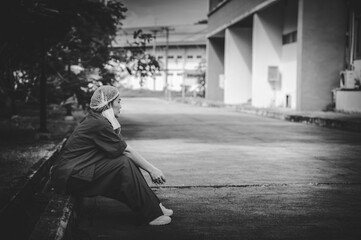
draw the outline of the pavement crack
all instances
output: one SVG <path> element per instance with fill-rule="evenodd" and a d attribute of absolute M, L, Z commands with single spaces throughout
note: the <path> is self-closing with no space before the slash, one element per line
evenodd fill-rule
<path fill-rule="evenodd" d="M 282 183 L 260 184 L 232 184 L 210 185 L 178 185 L 156 186 L 151 186 L 152 189 L 169 189 L 173 188 L 180 189 L 204 188 L 242 188 L 263 187 L 291 187 L 312 186 L 332 186 L 347 185 L 351 186 L 352 185 L 361 185 L 361 182 L 311 182 L 309 183 Z"/>

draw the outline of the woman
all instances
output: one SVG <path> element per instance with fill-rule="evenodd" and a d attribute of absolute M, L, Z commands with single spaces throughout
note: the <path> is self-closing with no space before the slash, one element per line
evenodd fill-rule
<path fill-rule="evenodd" d="M 99 195 L 119 200 L 129 206 L 140 218 L 142 222 L 151 225 L 164 225 L 170 223 L 173 211 L 164 207 L 148 185 L 139 168 L 148 172 L 153 182 L 158 184 L 162 184 L 166 181 L 162 171 L 157 168 L 147 161 L 125 142 L 120 132 L 120 125 L 116 118 L 120 113 L 121 105 L 121 101 L 118 90 L 114 87 L 110 86 L 102 86 L 95 91 L 91 99 L 90 106 L 91 110 L 87 115 L 80 123 L 68 139 L 60 154 L 59 159 L 53 167 L 51 171 L 51 182 L 56 191 L 63 193 L 67 192 L 76 196 L 85 197 L 97 196 Z"/>

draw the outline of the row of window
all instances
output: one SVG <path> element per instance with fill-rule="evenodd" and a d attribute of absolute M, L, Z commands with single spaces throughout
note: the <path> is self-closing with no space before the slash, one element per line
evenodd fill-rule
<path fill-rule="evenodd" d="M 297 41 L 297 31 L 293 31 L 295 32 L 291 32 L 287 34 L 284 34 L 282 37 L 282 43 L 283 45 L 293 43 Z"/>
<path fill-rule="evenodd" d="M 174 58 L 178 59 L 182 59 L 184 57 L 180 55 L 176 56 L 170 55 L 169 54 L 168 59 L 176 59 Z M 189 55 L 188 54 L 187 59 L 193 59 L 194 57 L 198 59 L 200 59 L 203 57 L 200 55 L 195 56 L 191 55 Z M 163 56 L 158 56 L 158 59 L 162 59 L 165 57 Z"/>
<path fill-rule="evenodd" d="M 184 73 L 174 73 L 168 72 L 168 74 L 166 75 L 171 76 L 184 76 Z M 189 78 L 194 78 L 199 77 L 199 74 L 186 74 L 186 77 Z M 159 72 L 155 73 L 155 76 L 161 76 L 163 75 Z"/>
<path fill-rule="evenodd" d="M 183 76 L 183 73 L 169 73 L 169 71 L 167 75 L 170 76 L 176 76 L 174 75 L 179 76 Z M 159 72 L 155 73 L 155 76 L 161 76 L 163 75 Z"/>

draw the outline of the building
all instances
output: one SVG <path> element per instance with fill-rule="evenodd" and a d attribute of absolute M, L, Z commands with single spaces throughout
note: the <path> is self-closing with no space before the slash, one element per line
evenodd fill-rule
<path fill-rule="evenodd" d="M 140 79 L 136 76 L 129 76 L 125 79 L 126 85 L 132 88 L 143 88 L 152 90 L 163 91 L 166 85 L 168 90 L 179 91 L 186 90 L 197 84 L 199 80 L 203 75 L 205 71 L 204 67 L 206 55 L 206 34 L 207 24 L 199 24 L 197 25 L 186 25 L 159 27 L 158 26 L 142 27 L 141 30 L 145 33 L 151 34 L 153 37 L 151 41 L 144 46 L 141 46 L 134 43 L 133 33 L 140 29 L 136 28 L 127 28 L 119 30 L 117 38 L 113 45 L 113 50 L 119 48 L 129 50 L 133 52 L 140 49 L 151 55 L 156 57 L 162 69 L 154 76 L 145 78 L 140 86 Z"/>
<path fill-rule="evenodd" d="M 275 107 L 306 111 L 315 111 L 324 109 L 336 102 L 336 109 L 347 111 L 361 111 L 361 93 L 358 89 L 357 81 L 361 79 L 361 40 L 360 1 L 353 0 L 224 0 L 209 0 L 207 45 L 206 98 L 210 100 L 222 101 L 229 104 L 237 104 L 250 103 L 256 107 Z M 351 83 L 345 87 L 345 82 Z M 343 82 L 340 87 L 340 78 Z M 345 73 L 340 75 L 341 70 Z"/>

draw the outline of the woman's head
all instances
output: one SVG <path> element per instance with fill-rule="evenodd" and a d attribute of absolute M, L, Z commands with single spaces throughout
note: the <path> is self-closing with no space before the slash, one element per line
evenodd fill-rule
<path fill-rule="evenodd" d="M 91 98 L 90 104 L 90 108 L 94 111 L 100 113 L 106 110 L 115 105 L 118 109 L 119 107 L 118 112 L 114 111 L 115 115 L 119 115 L 120 106 L 119 108 L 120 102 L 119 92 L 116 87 L 105 85 L 107 86 L 102 86 L 96 89 Z M 117 104 L 114 103 L 117 102 Z"/>

